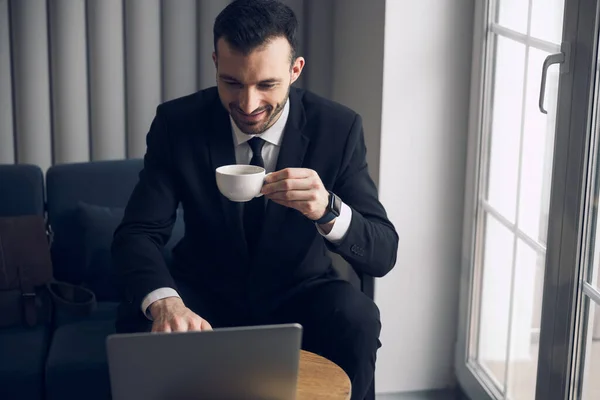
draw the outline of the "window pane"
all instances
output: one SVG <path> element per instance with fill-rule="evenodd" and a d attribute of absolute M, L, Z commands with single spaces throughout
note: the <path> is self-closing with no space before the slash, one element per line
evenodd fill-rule
<path fill-rule="evenodd" d="M 600 307 L 584 293 L 584 306 L 581 310 L 583 318 L 587 318 L 587 329 L 582 336 L 582 351 L 580 377 L 582 381 L 581 390 L 581 399 L 585 400 L 592 399 L 596 400 L 600 398 L 600 356 Z M 592 220 L 590 226 L 590 236 L 587 248 L 589 259 L 585 279 L 590 285 L 596 288 L 600 288 L 600 238 L 599 234 L 598 193 L 600 190 L 599 172 L 600 164 L 595 165 L 595 174 L 591 177 L 590 182 L 592 182 L 594 190 L 593 201 L 588 212 L 588 214 Z M 596 126 L 598 123 L 598 110 L 596 110 L 595 121 Z M 598 162 L 598 152 L 595 157 Z"/>
<path fill-rule="evenodd" d="M 588 183 L 591 187 L 591 198 L 589 202 L 589 208 L 587 212 L 589 216 L 590 223 L 589 228 L 589 241 L 587 248 L 589 260 L 585 277 L 586 281 L 592 285 L 598 287 L 600 283 L 599 279 L 600 255 L 600 152 L 600 63 L 599 59 L 595 69 L 595 97 L 593 111 L 592 127 L 594 134 L 595 148 L 593 156 L 593 166 L 588 179 Z"/>
<path fill-rule="evenodd" d="M 537 372 L 539 333 L 541 318 L 541 309 L 545 259 L 544 255 L 539 254 L 520 239 L 517 244 L 517 250 L 513 294 L 513 303 L 511 325 L 511 334 L 509 366 L 509 397 L 513 400 L 534 400 Z"/>
<path fill-rule="evenodd" d="M 512 270 L 514 236 L 510 231 L 495 219 L 488 215 L 486 219 L 481 294 L 478 346 L 478 360 L 481 365 L 485 366 L 501 386 L 505 381 L 506 360 L 508 343 L 510 286 Z"/>
<path fill-rule="evenodd" d="M 594 84 L 594 97 L 590 145 L 592 164 L 586 180 L 589 191 L 587 201 L 586 218 L 588 219 L 587 232 L 588 241 L 582 246 L 586 256 L 581 258 L 585 281 L 598 292 L 600 288 L 600 169 L 600 79 L 599 73 L 600 59 L 596 64 L 592 66 L 591 72 L 595 75 Z M 585 400 L 600 399 L 600 308 L 596 302 L 598 299 L 591 298 L 584 291 L 582 306 L 578 312 L 585 323 L 581 336 L 577 338 L 581 349 L 577 359 L 579 363 L 579 376 L 571 384 L 575 387 L 580 388 L 579 398 Z"/>
<path fill-rule="evenodd" d="M 522 158 L 518 224 L 519 228 L 534 239 L 544 244 L 546 243 L 550 190 L 550 185 L 552 170 L 556 102 L 558 95 L 558 66 L 551 67 L 548 72 L 545 99 L 545 107 L 549 114 L 544 114 L 539 111 L 538 105 L 542 65 L 548 53 L 530 47 L 527 77 L 526 111 L 525 116 Z"/>
<path fill-rule="evenodd" d="M 516 211 L 519 144 L 521 124 L 524 70 L 525 66 L 525 49 L 524 45 L 502 37 L 497 37 L 497 51 L 495 59 L 494 78 L 493 85 L 494 89 L 492 109 L 492 123 L 491 142 L 489 151 L 488 202 L 502 214 L 507 219 L 514 222 Z"/>
<path fill-rule="evenodd" d="M 564 10 L 564 0 L 533 0 L 532 9 L 531 36 L 557 44 L 560 44 L 562 40 L 563 16 Z"/>
<path fill-rule="evenodd" d="M 592 301 L 589 297 L 585 296 L 585 300 L 589 305 L 587 338 L 584 338 L 585 342 L 584 354 L 582 370 L 582 394 L 581 399 L 586 400 L 596 400 L 600 398 L 600 313 L 598 305 Z"/>
<path fill-rule="evenodd" d="M 498 0 L 498 17 L 497 21 L 500 25 L 519 32 L 525 34 L 527 33 L 528 9 L 528 1 L 524 0 Z"/>

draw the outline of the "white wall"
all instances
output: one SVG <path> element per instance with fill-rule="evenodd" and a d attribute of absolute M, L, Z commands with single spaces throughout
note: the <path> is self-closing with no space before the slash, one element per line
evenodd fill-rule
<path fill-rule="evenodd" d="M 434 0 L 406 1 L 390 0 L 386 3 L 383 96 L 379 186 L 381 199 L 398 231 L 400 238 L 397 266 L 389 275 L 376 283 L 376 301 L 381 310 L 383 327 L 382 336 L 383 347 L 379 355 L 377 377 L 377 392 L 411 391 L 440 388 L 454 385 L 453 356 L 457 319 L 468 114 L 474 0 Z"/>
<path fill-rule="evenodd" d="M 332 97 L 363 115 L 370 171 L 380 190 L 380 198 L 400 236 L 397 264 L 390 274 L 376 282 L 375 296 L 382 315 L 382 347 L 378 353 L 376 387 L 378 393 L 404 392 L 443 388 L 454 385 L 453 354 L 456 337 L 467 133 L 474 0 L 336 0 L 334 23 L 334 43 Z"/>

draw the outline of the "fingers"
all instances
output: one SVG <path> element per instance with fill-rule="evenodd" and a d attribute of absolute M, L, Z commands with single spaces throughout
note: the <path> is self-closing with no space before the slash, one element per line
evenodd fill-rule
<path fill-rule="evenodd" d="M 212 331 L 213 329 L 209 322 L 203 319 L 202 318 L 201 330 L 206 331 Z"/>
<path fill-rule="evenodd" d="M 293 202 L 298 201 L 309 202 L 313 202 L 318 200 L 318 192 L 313 190 L 292 190 L 290 191 L 282 191 L 271 193 L 266 195 L 270 200 L 277 201 Z"/>
<path fill-rule="evenodd" d="M 287 179 L 278 181 L 271 183 L 266 184 L 262 187 L 261 191 L 264 195 L 268 195 L 272 193 L 289 191 L 296 190 L 309 190 L 317 187 L 317 183 L 310 179 L 305 178 L 303 179 Z"/>
<path fill-rule="evenodd" d="M 317 175 L 313 177 L 301 178 L 293 178 L 281 180 L 270 183 L 265 183 L 260 192 L 266 196 L 279 192 L 302 191 L 319 191 L 323 185 Z"/>
<path fill-rule="evenodd" d="M 316 172 L 312 170 L 304 168 L 288 168 L 268 174 L 265 178 L 265 183 L 268 184 L 279 181 L 289 179 L 303 179 L 316 176 Z"/>
<path fill-rule="evenodd" d="M 166 332 L 170 332 L 172 331 L 170 326 L 168 323 L 160 321 L 154 321 L 151 331 L 153 333 Z"/>
<path fill-rule="evenodd" d="M 212 330 L 212 326 L 207 321 L 200 317 L 196 315 L 194 315 L 194 317 L 190 320 L 189 329 L 187 330 L 194 331 L 207 331 Z"/>
<path fill-rule="evenodd" d="M 212 330 L 212 326 L 207 321 L 196 314 L 190 311 L 189 320 L 189 330 L 199 331 Z"/>
<path fill-rule="evenodd" d="M 167 319 L 162 319 L 154 321 L 151 332 L 180 332 L 195 331 L 212 330 L 212 326 L 208 322 L 192 312 L 189 311 L 182 315 L 175 315 L 171 316 Z"/>
<path fill-rule="evenodd" d="M 174 319 L 170 321 L 154 321 L 151 332 L 155 333 L 162 332 L 168 333 L 171 332 L 183 332 L 187 331 L 188 324 L 183 321 L 179 319 Z"/>
<path fill-rule="evenodd" d="M 188 331 L 201 331 L 202 329 L 202 319 L 198 317 L 194 318 L 192 318 L 188 323 Z"/>

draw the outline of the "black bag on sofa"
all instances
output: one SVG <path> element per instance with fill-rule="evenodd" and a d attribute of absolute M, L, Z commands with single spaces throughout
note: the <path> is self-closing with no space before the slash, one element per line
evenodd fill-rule
<path fill-rule="evenodd" d="M 0 327 L 19 326 L 27 326 L 31 327 L 51 323 L 54 314 L 81 317 L 88 315 L 95 308 L 96 300 L 93 292 L 79 286 L 53 280 L 53 271 L 50 253 L 51 237 L 47 230 L 44 217 L 35 215 L 0 218 Z"/>
<path fill-rule="evenodd" d="M 51 318 L 51 302 L 44 286 L 52 280 L 52 265 L 50 257 L 48 237 L 46 233 L 45 222 L 42 216 L 31 215 L 29 216 L 7 217 L 0 218 L 0 327 L 20 325 L 32 326 L 48 323 Z"/>

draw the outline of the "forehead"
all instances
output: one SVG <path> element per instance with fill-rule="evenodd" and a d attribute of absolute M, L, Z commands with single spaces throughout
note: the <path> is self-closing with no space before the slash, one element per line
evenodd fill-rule
<path fill-rule="evenodd" d="M 217 42 L 217 51 L 218 73 L 231 76 L 241 81 L 257 81 L 269 79 L 276 77 L 282 77 L 289 73 L 291 48 L 287 40 L 281 36 L 270 40 L 265 44 L 253 50 L 248 54 L 244 54 L 236 50 L 229 45 L 227 41 L 222 38 Z"/>

